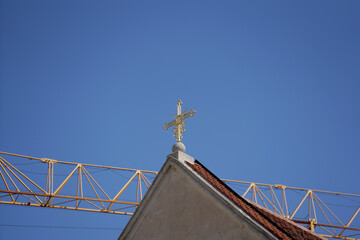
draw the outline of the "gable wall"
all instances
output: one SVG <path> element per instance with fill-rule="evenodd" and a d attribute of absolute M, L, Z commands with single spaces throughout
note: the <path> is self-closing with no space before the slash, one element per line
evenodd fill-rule
<path fill-rule="evenodd" d="M 194 240 L 205 239 L 220 239 L 224 240 L 229 239 L 269 239 L 263 233 L 252 226 L 246 221 L 223 204 L 211 193 L 206 189 L 198 184 L 192 179 L 181 169 L 170 166 L 154 192 L 146 206 L 138 214 L 143 216 L 136 218 L 138 219 L 130 231 L 125 235 L 121 235 L 119 239 L 129 239 L 133 240 L 154 239 L 158 240 L 173 239 L 175 240 L 180 239 Z"/>

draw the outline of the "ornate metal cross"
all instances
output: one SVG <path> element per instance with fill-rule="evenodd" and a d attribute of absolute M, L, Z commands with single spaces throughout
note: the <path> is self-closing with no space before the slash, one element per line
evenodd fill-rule
<path fill-rule="evenodd" d="M 185 109 L 182 113 L 181 109 L 182 103 L 180 99 L 179 99 L 177 103 L 177 115 L 171 115 L 176 119 L 166 124 L 165 124 L 163 128 L 166 130 L 171 127 L 174 126 L 172 130 L 175 131 L 174 136 L 175 137 L 177 142 L 181 142 L 182 138 L 182 133 L 185 133 L 184 124 L 188 122 L 183 121 L 186 119 L 186 118 L 194 116 L 194 115 L 196 111 L 195 110 L 191 110 L 187 113 L 185 113 L 187 109 Z"/>

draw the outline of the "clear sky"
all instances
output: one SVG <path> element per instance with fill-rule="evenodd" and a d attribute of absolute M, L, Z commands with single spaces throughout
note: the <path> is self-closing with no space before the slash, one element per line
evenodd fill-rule
<path fill-rule="evenodd" d="M 360 1 L 101 1 L 80 0 L 58 1 L 39 1 L 1 0 L 0 95 L 0 150 L 37 157 L 46 157 L 66 161 L 144 169 L 159 171 L 175 141 L 170 132 L 162 129 L 164 123 L 172 120 L 171 114 L 176 114 L 176 102 L 181 97 L 185 107 L 198 111 L 188 122 L 184 136 L 187 153 L 196 158 L 221 178 L 250 181 L 360 194 L 359 158 L 360 149 Z M 124 228 L 127 219 L 121 216 L 61 210 L 0 205 L 0 224 L 49 225 Z M 83 239 L 116 239 L 122 230 L 98 230 L 18 228 L 0 226 L 0 238 L 5 239 Z"/>

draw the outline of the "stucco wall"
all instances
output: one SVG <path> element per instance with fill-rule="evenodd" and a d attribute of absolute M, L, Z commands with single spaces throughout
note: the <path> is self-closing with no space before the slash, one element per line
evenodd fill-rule
<path fill-rule="evenodd" d="M 151 198 L 147 205 L 139 214 L 143 214 L 138 220 L 136 226 L 125 235 L 121 235 L 120 239 L 142 240 L 147 239 L 166 240 L 170 239 L 175 240 L 179 239 L 184 240 L 217 239 L 221 240 L 232 239 L 268 239 L 263 233 L 252 226 L 223 204 L 210 192 L 195 182 L 180 169 L 174 167 L 170 167 Z"/>

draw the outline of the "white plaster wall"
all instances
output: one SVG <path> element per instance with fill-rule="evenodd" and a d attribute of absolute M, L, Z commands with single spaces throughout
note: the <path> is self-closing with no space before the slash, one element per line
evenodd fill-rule
<path fill-rule="evenodd" d="M 151 240 L 186 239 L 190 240 L 211 239 L 227 240 L 228 239 L 268 239 L 262 232 L 257 230 L 214 197 L 207 189 L 203 188 L 192 180 L 179 169 L 170 167 L 158 187 L 147 207 L 139 214 L 145 214 L 137 220 L 137 228 L 128 232 L 126 236 L 122 235 L 120 239 L 142 240 L 146 239 Z"/>

